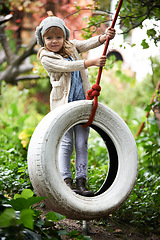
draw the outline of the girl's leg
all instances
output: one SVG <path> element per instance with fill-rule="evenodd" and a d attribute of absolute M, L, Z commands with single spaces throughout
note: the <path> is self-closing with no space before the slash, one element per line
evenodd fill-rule
<path fill-rule="evenodd" d="M 87 176 L 88 158 L 88 143 L 89 131 L 89 127 L 85 128 L 82 128 L 81 125 L 76 125 L 75 127 L 74 125 L 75 139 L 75 145 L 76 157 L 75 162 L 76 170 L 76 174 L 75 178 L 77 179 L 81 178 L 85 178 L 86 180 Z"/>
<path fill-rule="evenodd" d="M 59 154 L 59 165 L 60 171 L 62 175 L 63 179 L 69 178 L 73 177 L 72 176 L 70 169 L 70 163 L 71 155 L 73 151 L 73 128 L 71 128 L 64 136 L 62 139 Z"/>

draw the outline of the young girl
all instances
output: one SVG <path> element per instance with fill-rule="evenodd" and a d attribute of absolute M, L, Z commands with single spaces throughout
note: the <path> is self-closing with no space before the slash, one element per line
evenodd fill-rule
<path fill-rule="evenodd" d="M 106 55 L 88 60 L 81 60 L 79 53 L 85 52 L 91 49 L 98 47 L 106 41 L 107 35 L 111 40 L 115 35 L 115 30 L 110 28 L 108 29 L 106 34 L 90 38 L 90 39 L 81 41 L 79 40 L 69 40 L 70 32 L 68 28 L 65 25 L 64 21 L 57 17 L 51 16 L 43 20 L 36 29 L 36 33 L 37 43 L 43 47 L 39 50 L 38 57 L 49 76 L 52 86 L 52 90 L 50 96 L 50 104 L 51 110 L 63 104 L 74 101 L 85 99 L 86 92 L 91 88 L 88 78 L 88 75 L 86 69 L 91 66 L 103 67 L 106 62 Z M 59 156 L 59 165 L 62 176 L 67 185 L 77 193 L 86 196 L 93 196 L 93 192 L 86 189 L 87 170 L 88 160 L 88 144 L 89 128 L 83 128 L 79 125 L 76 125 L 67 132 L 63 138 L 61 144 Z M 70 169 L 70 160 L 73 149 L 73 134 L 74 132 L 76 157 L 75 161 L 76 171 L 76 188 L 74 190 L 72 176 Z"/>

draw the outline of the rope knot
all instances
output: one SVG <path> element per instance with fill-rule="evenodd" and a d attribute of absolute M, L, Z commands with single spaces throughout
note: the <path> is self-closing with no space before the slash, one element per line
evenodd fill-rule
<path fill-rule="evenodd" d="M 86 98 L 87 100 L 91 100 L 95 97 L 93 96 L 97 96 L 97 98 L 100 94 L 101 88 L 98 84 L 94 84 L 91 89 L 87 91 L 87 95 Z"/>

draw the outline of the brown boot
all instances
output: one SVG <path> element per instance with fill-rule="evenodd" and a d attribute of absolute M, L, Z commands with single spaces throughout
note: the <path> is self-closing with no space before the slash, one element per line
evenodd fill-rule
<path fill-rule="evenodd" d="M 67 178 L 63 180 L 65 181 L 65 182 L 68 187 L 73 190 L 74 189 L 73 180 L 74 179 L 68 178 Z"/>
<path fill-rule="evenodd" d="M 82 195 L 83 196 L 91 197 L 94 196 L 94 193 L 86 188 L 86 179 L 84 178 L 80 178 L 76 180 L 76 188 L 75 192 L 78 194 Z"/>

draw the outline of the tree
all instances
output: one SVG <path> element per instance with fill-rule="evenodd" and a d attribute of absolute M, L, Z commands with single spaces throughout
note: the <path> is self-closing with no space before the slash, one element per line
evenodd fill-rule
<path fill-rule="evenodd" d="M 1 59 L 1 63 L 4 63 L 2 62 L 7 61 L 8 66 L 5 70 L 0 73 L 0 81 L 5 80 L 6 83 L 17 84 L 18 81 L 25 79 L 32 79 L 36 77 L 30 76 L 21 77 L 18 75 L 23 74 L 32 70 L 33 66 L 30 62 L 28 58 L 31 55 L 36 53 L 35 49 L 34 51 L 34 47 L 36 44 L 36 39 L 33 39 L 27 47 L 25 51 L 20 55 L 13 53 L 9 45 L 5 31 L 4 26 L 5 25 L 0 25 L 1 44 L 4 50 L 6 56 Z"/>
<path fill-rule="evenodd" d="M 129 0 L 125 0 L 122 6 L 120 17 L 120 24 L 125 28 L 124 33 L 129 33 L 130 31 L 131 30 L 137 27 L 139 27 L 143 28 L 143 24 L 144 20 L 149 19 L 154 19 L 157 23 L 155 21 L 155 27 L 150 29 L 147 31 L 147 35 L 153 39 L 154 39 L 155 45 L 159 40 L 160 42 L 160 30 L 159 28 L 155 29 L 156 26 L 159 27 L 158 23 L 158 20 L 160 20 L 160 10 L 159 12 L 160 6 L 160 1 L 158 0 L 132 0 L 134 1 Z"/>
<path fill-rule="evenodd" d="M 59 2 L 55 0 L 50 1 L 48 0 L 37 0 L 33 2 L 29 1 L 22 0 L 20 5 L 18 0 L 12 0 L 10 5 L 10 0 L 7 0 L 4 5 L 3 0 L 0 9 L 0 41 L 2 48 L 0 56 L 0 62 L 2 66 L 0 76 L 0 84 L 3 80 L 7 83 L 16 84 L 20 81 L 25 80 L 39 79 L 41 77 L 30 73 L 34 66 L 30 62 L 30 55 L 38 53 L 35 47 L 36 41 L 35 37 L 24 47 L 22 49 L 22 31 L 24 28 L 24 24 L 26 20 L 30 19 L 32 29 L 27 30 L 34 32 L 36 27 L 40 22 L 43 18 L 47 16 L 47 11 L 50 10 L 54 13 L 53 14 L 63 19 L 66 15 L 65 23 L 69 25 L 72 31 L 77 30 L 81 30 L 85 25 L 85 21 L 81 21 L 82 18 L 84 18 L 84 12 L 77 11 L 77 9 L 81 8 L 85 10 L 85 15 L 89 16 L 91 11 L 86 5 L 86 1 L 79 1 L 80 7 L 75 5 L 73 0 L 67 1 L 63 0 Z M 16 40 L 16 45 L 14 50 L 10 47 L 9 41 L 7 37 L 7 27 L 13 30 L 13 36 Z M 80 12 L 75 21 L 75 15 L 71 12 Z M 90 3 L 93 4 L 93 0 L 89 0 Z M 12 14 L 7 14 L 12 11 Z M 30 75 L 26 75 L 27 72 Z"/>
<path fill-rule="evenodd" d="M 149 38 L 154 40 L 155 46 L 160 40 L 160 25 L 158 21 L 160 20 L 160 1 L 158 0 L 135 0 L 131 1 L 129 0 L 125 0 L 121 10 L 120 17 L 120 23 L 121 25 L 124 29 L 124 34 L 128 34 L 131 30 L 138 27 L 143 28 L 143 23 L 146 19 L 155 20 L 154 23 L 154 27 L 151 28 L 147 30 L 147 34 Z M 159 99 L 160 87 L 160 83 L 159 81 L 156 85 L 153 80 L 153 83 L 155 87 L 155 91 L 154 96 L 152 100 L 151 105 L 155 104 L 152 108 L 153 111 L 157 122 L 158 127 L 160 130 L 160 104 Z M 142 42 L 142 45 L 144 49 L 149 47 L 148 43 L 146 43 L 145 38 Z M 137 137 L 139 135 L 143 128 L 144 124 L 145 123 L 142 123 L 137 133 Z M 152 63 L 153 77 L 154 77 L 155 73 L 154 75 L 155 70 L 153 65 Z M 150 110 L 149 110 L 146 115 L 148 118 L 149 114 Z"/>

